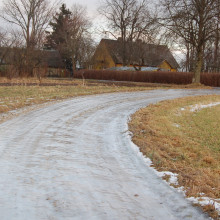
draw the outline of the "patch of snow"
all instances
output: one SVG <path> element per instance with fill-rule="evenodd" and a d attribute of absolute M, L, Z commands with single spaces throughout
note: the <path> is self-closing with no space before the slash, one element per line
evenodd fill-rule
<path fill-rule="evenodd" d="M 190 110 L 191 112 L 195 112 L 205 108 L 210 108 L 214 106 L 220 105 L 220 102 L 214 102 L 216 103 L 212 103 L 205 105 L 199 104 L 193 105 L 195 106 L 190 106 Z"/>
<path fill-rule="evenodd" d="M 185 197 L 186 195 L 186 191 L 183 186 L 179 187 L 175 189 L 180 193 L 182 193 Z"/>
<path fill-rule="evenodd" d="M 173 125 L 178 128 L 180 127 L 180 125 L 175 123 Z"/>
<path fill-rule="evenodd" d="M 151 168 L 155 172 L 157 176 L 162 178 L 163 177 L 167 175 L 169 176 L 169 178 L 168 183 L 171 184 L 178 185 L 178 174 L 167 171 L 160 172 L 156 170 L 156 169 L 152 167 L 153 163 L 150 158 L 146 157 L 140 150 L 138 146 L 132 142 L 132 135 L 133 135 L 129 130 L 127 133 L 127 137 L 129 138 L 131 142 L 131 146 L 132 148 L 139 157 L 144 161 L 147 166 Z M 184 192 L 183 187 L 179 187 L 179 191 Z M 130 118 L 127 120 L 130 121 Z"/>
<path fill-rule="evenodd" d="M 161 177 L 169 176 L 169 178 L 168 182 L 171 184 L 178 185 L 178 174 L 167 171 L 163 171 L 165 172 L 158 172 L 158 174 L 157 175 Z"/>
<path fill-rule="evenodd" d="M 132 142 L 132 134 L 133 136 L 132 132 L 128 131 L 128 121 L 129 121 L 132 119 L 129 117 L 127 122 L 125 126 L 126 128 L 126 132 L 127 130 L 126 135 L 129 140 L 130 140 L 131 146 L 133 150 L 145 163 L 148 167 L 151 167 L 153 163 L 152 163 L 151 159 L 147 157 L 144 155 L 143 154 L 140 150 L 139 147 Z M 157 172 L 156 169 L 155 171 Z"/>
<path fill-rule="evenodd" d="M 169 176 L 168 184 L 178 185 L 178 174 L 167 171 L 160 172 L 156 170 L 156 169 L 152 167 L 153 165 L 153 163 L 150 158 L 146 157 L 140 150 L 140 149 L 137 145 L 132 142 L 132 136 L 133 136 L 132 132 L 128 131 L 127 132 L 127 136 L 130 140 L 132 149 L 133 149 L 138 156 L 142 159 L 149 168 L 153 169 L 157 176 L 162 178 L 163 177 L 167 175 Z M 183 187 L 179 187 L 179 191 L 184 192 Z M 129 116 L 127 124 L 131 119 Z M 128 126 L 125 128 L 128 129 Z"/>
<path fill-rule="evenodd" d="M 205 194 L 203 193 L 199 193 L 200 196 L 203 196 Z"/>
<path fill-rule="evenodd" d="M 220 215 L 220 199 L 214 199 L 207 197 L 196 197 L 198 198 L 192 197 L 188 197 L 190 198 L 186 198 L 190 201 L 196 204 L 197 203 L 198 205 L 198 203 L 203 206 L 208 205 L 214 205 L 215 208 L 218 212 Z"/>

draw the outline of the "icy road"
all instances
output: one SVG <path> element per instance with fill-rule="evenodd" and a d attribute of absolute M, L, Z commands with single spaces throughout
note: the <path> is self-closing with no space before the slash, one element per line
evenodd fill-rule
<path fill-rule="evenodd" d="M 148 167 L 134 149 L 127 133 L 127 118 L 138 109 L 161 100 L 193 95 L 213 93 L 217 93 L 217 91 L 156 90 L 143 92 L 108 94 L 76 98 L 51 105 L 25 114 L 0 124 L 0 220 L 66 220 L 81 219 L 85 220 L 102 219 L 120 220 L 127 219 L 164 220 L 180 220 L 191 219 L 196 220 L 209 219 L 202 212 L 194 207 L 184 198 L 182 194 L 171 188 Z"/>

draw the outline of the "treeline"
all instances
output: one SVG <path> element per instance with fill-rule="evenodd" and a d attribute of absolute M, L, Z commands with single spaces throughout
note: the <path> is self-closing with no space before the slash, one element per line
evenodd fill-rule
<path fill-rule="evenodd" d="M 88 79 L 106 80 L 119 81 L 124 81 L 141 82 L 152 83 L 173 84 L 186 85 L 192 83 L 193 73 L 187 72 L 174 72 L 154 71 L 150 72 L 150 71 L 145 72 L 129 71 L 117 71 L 97 70 L 80 70 L 75 73 L 75 78 Z M 220 73 L 201 73 L 201 83 L 208 86 L 219 87 L 220 87 Z"/>
<path fill-rule="evenodd" d="M 60 1 L 34 0 L 6 0 L 3 4 L 2 9 L 3 13 L 0 14 L 0 18 L 12 25 L 12 29 L 3 31 L 3 29 L 0 30 L 0 73 L 9 75 L 7 77 L 15 77 L 19 76 L 24 77 L 34 76 L 36 72 L 43 76 L 48 68 L 59 68 L 70 73 L 68 75 L 72 76 L 77 67 L 86 67 L 88 66 L 95 48 L 94 40 L 91 35 L 91 24 L 90 20 L 87 16 L 86 8 L 77 4 L 68 9 L 65 4 L 60 5 Z M 56 51 L 60 54 L 58 55 L 52 51 Z M 51 51 L 47 53 L 44 51 Z"/>
<path fill-rule="evenodd" d="M 129 57 L 130 55 L 126 48 L 132 42 L 136 42 L 140 41 L 151 44 L 167 44 L 173 51 L 177 51 L 182 58 L 180 62 L 180 71 L 193 72 L 192 82 L 200 82 L 200 72 L 220 72 L 220 0 L 160 0 L 160 5 L 153 1 L 150 5 L 147 0 L 103 0 L 98 7 L 97 12 L 105 20 L 100 27 L 93 28 L 93 22 L 87 15 L 86 9 L 82 6 L 74 4 L 71 8 L 67 8 L 65 4 L 60 5 L 59 0 L 55 1 L 39 0 L 5 0 L 2 5 L 0 18 L 9 23 L 12 28 L 4 31 L 1 28 L 0 35 L 0 46 L 6 48 L 21 48 L 25 50 L 22 67 L 25 71 L 16 71 L 24 75 L 32 76 L 34 68 L 40 68 L 43 63 L 36 61 L 35 52 L 41 50 L 54 50 L 59 51 L 65 69 L 72 75 L 77 68 L 86 68 L 90 66 L 95 49 L 95 36 L 107 37 L 116 39 L 121 38 L 122 56 L 121 63 L 125 66 L 131 65 Z M 138 60 L 140 67 L 143 63 L 143 53 L 139 51 Z M 4 54 L 0 54 L 0 65 L 4 63 Z"/>

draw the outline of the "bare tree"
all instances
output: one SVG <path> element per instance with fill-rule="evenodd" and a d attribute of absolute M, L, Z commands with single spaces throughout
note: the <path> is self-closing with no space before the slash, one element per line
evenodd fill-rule
<path fill-rule="evenodd" d="M 81 40 L 81 41 L 77 57 L 78 58 L 77 61 L 79 65 L 79 67 L 84 68 L 89 68 L 89 67 L 92 63 L 92 57 L 95 51 L 96 46 L 94 41 L 91 36 L 90 33 L 87 33 Z"/>
<path fill-rule="evenodd" d="M 216 0 L 216 28 L 215 36 L 214 47 L 214 62 L 215 68 L 216 66 L 219 70 L 220 68 L 220 57 L 219 59 L 220 53 L 220 0 Z"/>
<path fill-rule="evenodd" d="M 79 5 L 73 5 L 72 9 L 71 10 L 72 14 L 71 19 L 69 25 L 70 34 L 66 40 L 69 48 L 69 51 L 73 65 L 73 72 L 76 68 L 77 62 L 79 65 L 83 65 L 84 58 L 84 52 L 87 53 L 90 48 L 91 43 L 92 45 L 92 39 L 89 31 L 88 31 L 91 26 L 91 23 L 88 18 L 86 10 L 83 6 Z"/>
<path fill-rule="evenodd" d="M 193 82 L 200 83 L 200 74 L 203 67 L 204 53 L 205 48 L 208 41 L 212 39 L 216 31 L 216 19 L 220 11 L 216 10 L 216 8 L 219 4 L 219 0 L 161 0 L 162 10 L 163 15 L 161 16 L 160 23 L 168 29 L 173 36 L 182 39 L 189 50 L 188 52 L 194 53 L 194 49 L 196 57 L 194 63 L 194 75 Z"/>
<path fill-rule="evenodd" d="M 2 12 L 0 16 L 2 18 L 6 21 L 17 26 L 21 30 L 26 43 L 26 48 L 35 47 L 39 44 L 42 38 L 42 34 L 44 33 L 53 14 L 56 8 L 55 3 L 53 4 L 46 0 L 4 0 L 3 5 Z"/>
<path fill-rule="evenodd" d="M 14 70 L 16 69 L 15 66 L 12 68 L 13 56 L 13 48 L 16 47 L 20 47 L 22 44 L 22 39 L 20 33 L 15 31 L 9 32 L 2 29 L 2 31 L 0 33 L 0 69 L 1 75 L 6 76 L 9 78 L 13 78 L 16 74 L 16 71 L 9 71 L 13 69 Z"/>
<path fill-rule="evenodd" d="M 16 31 L 9 32 L 2 29 L 2 31 L 0 33 L 0 65 L 2 64 L 2 63 L 5 59 L 10 50 L 10 48 L 15 47 L 21 46 L 22 42 L 21 36 L 19 32 L 14 32 Z"/>
<path fill-rule="evenodd" d="M 213 21 L 214 23 L 215 30 L 213 38 L 209 40 L 206 44 L 204 61 L 204 67 L 207 72 L 220 72 L 220 0 L 218 0 L 215 2 L 216 8 L 216 16 L 217 14 L 215 21 Z"/>
<path fill-rule="evenodd" d="M 42 40 L 51 18 L 56 8 L 56 2 L 52 4 L 47 0 L 6 0 L 3 2 L 3 6 L 0 17 L 9 23 L 12 24 L 12 28 L 21 32 L 24 39 L 25 45 L 25 49 L 23 55 L 24 65 L 22 65 L 24 69 L 22 72 L 22 75 L 27 76 L 33 76 L 33 70 L 35 66 L 36 54 L 36 49 L 42 47 Z"/>
<path fill-rule="evenodd" d="M 148 8 L 148 4 L 147 0 L 103 0 L 101 7 L 99 9 L 100 14 L 106 18 L 108 25 L 108 29 L 104 31 L 110 33 L 113 37 L 117 39 L 119 37 L 121 41 L 122 48 L 123 64 L 124 66 L 129 64 L 129 56 L 128 58 L 129 53 L 125 47 L 132 47 L 132 42 L 136 41 L 140 39 L 149 41 L 149 39 L 153 41 L 154 37 L 152 37 L 155 32 L 155 26 L 152 25 L 155 24 L 155 17 L 150 16 Z"/>
<path fill-rule="evenodd" d="M 0 65 L 4 64 L 6 55 L 7 55 L 8 51 L 8 49 L 6 48 L 10 47 L 11 43 L 8 38 L 7 36 L 7 32 L 3 31 L 5 32 L 1 31 L 0 34 Z"/>

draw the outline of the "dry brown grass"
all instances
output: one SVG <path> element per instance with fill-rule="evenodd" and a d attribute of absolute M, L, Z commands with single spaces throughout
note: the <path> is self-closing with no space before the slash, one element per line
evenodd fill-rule
<path fill-rule="evenodd" d="M 198 103 L 206 104 L 220 101 L 220 96 L 211 95 L 213 96 L 188 97 L 169 101 L 164 101 L 140 110 L 133 116 L 129 126 L 134 135 L 133 140 L 140 148 L 142 152 L 152 160 L 156 168 L 160 171 L 170 171 L 178 174 L 179 185 L 185 187 L 187 197 L 198 197 L 202 193 L 204 197 L 209 197 L 215 199 L 220 198 L 220 123 L 220 105 L 210 108 L 205 108 L 199 111 L 193 112 L 190 111 L 190 106 L 194 105 Z M 209 212 L 214 219 L 218 219 L 218 213 L 207 206 L 203 209 Z"/>
<path fill-rule="evenodd" d="M 77 96 L 86 95 L 105 93 L 114 92 L 126 92 L 147 90 L 151 89 L 172 88 L 178 88 L 182 89 L 187 86 L 182 86 L 159 84 L 146 83 L 130 82 L 116 82 L 108 81 L 86 80 L 62 78 L 42 78 L 41 84 L 37 78 L 15 78 L 11 79 L 0 77 L 0 113 L 3 113 L 30 105 L 43 103 Z M 208 89 L 201 85 L 192 88 Z M 186 87 L 191 88 L 190 85 Z"/>
<path fill-rule="evenodd" d="M 93 81 L 85 81 L 85 84 L 83 84 L 82 80 L 76 79 L 75 80 L 69 79 L 44 79 L 40 85 L 38 79 L 32 78 L 18 79 L 14 79 L 10 80 L 6 78 L 0 78 L 0 113 L 5 113 L 9 111 L 24 107 L 42 103 L 64 99 L 77 96 L 97 94 L 113 92 L 126 92 L 146 90 L 158 88 L 149 85 L 145 85 L 137 83 L 121 83 L 118 85 L 114 83 L 109 83 Z"/>

